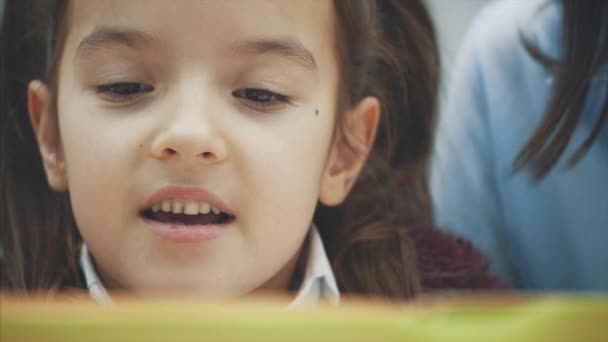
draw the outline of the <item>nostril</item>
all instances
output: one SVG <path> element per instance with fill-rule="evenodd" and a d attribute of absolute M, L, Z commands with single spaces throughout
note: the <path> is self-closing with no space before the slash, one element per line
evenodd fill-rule
<path fill-rule="evenodd" d="M 165 156 L 173 156 L 177 154 L 177 151 L 173 149 L 170 148 L 166 148 L 164 151 Z"/>
<path fill-rule="evenodd" d="M 204 159 L 209 159 L 213 158 L 213 153 L 209 152 L 205 152 L 201 154 Z"/>

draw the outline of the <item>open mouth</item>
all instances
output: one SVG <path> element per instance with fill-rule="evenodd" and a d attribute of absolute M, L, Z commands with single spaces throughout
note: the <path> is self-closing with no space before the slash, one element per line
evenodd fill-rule
<path fill-rule="evenodd" d="M 163 200 L 163 201 L 148 208 L 141 211 L 141 215 L 147 219 L 167 224 L 189 226 L 212 225 L 221 225 L 233 220 L 234 216 L 227 214 L 205 202 L 196 201 Z"/>

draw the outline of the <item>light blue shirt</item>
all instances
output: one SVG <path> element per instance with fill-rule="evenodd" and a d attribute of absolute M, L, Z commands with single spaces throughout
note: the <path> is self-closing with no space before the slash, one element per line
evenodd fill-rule
<path fill-rule="evenodd" d="M 558 57 L 561 50 L 561 7 L 557 1 L 510 1 L 493 2 L 479 14 L 466 38 L 455 66 L 446 101 L 439 122 L 430 182 L 437 224 L 470 240 L 491 259 L 493 272 L 517 287 L 541 290 L 567 290 L 608 291 L 608 125 L 604 125 L 594 145 L 573 169 L 565 169 L 566 161 L 588 136 L 599 115 L 608 92 L 608 64 L 599 70 L 594 78 L 580 122 L 565 153 L 556 166 L 539 184 L 534 184 L 526 170 L 511 175 L 513 161 L 540 122 L 552 91 L 553 75 L 526 52 L 520 41 L 520 33 L 531 39 L 549 56 Z"/>

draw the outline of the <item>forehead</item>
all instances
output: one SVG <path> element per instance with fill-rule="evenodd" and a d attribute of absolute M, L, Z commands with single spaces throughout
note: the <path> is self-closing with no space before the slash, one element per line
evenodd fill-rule
<path fill-rule="evenodd" d="M 168 49 L 179 53 L 181 49 L 190 54 L 198 52 L 207 53 L 211 50 L 240 41 L 252 41 L 258 39 L 292 39 L 310 51 L 315 59 L 334 58 L 333 31 L 334 17 L 332 1 L 322 0 L 295 1 L 289 0 L 181 0 L 177 1 L 155 0 L 99 0 L 95 1 L 71 1 L 68 19 L 68 32 L 66 49 L 74 52 L 82 39 L 99 28 L 114 27 L 141 31 L 158 38 Z"/>

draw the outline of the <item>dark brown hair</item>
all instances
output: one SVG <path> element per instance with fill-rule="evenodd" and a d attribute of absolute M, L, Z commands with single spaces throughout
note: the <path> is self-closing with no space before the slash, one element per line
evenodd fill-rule
<path fill-rule="evenodd" d="M 527 37 L 522 36 L 522 42 L 530 55 L 549 69 L 555 76 L 553 93 L 546 107 L 543 119 L 532 136 L 521 150 L 514 163 L 515 170 L 528 166 L 534 179 L 540 180 L 554 167 L 565 150 L 579 122 L 591 84 L 593 76 L 600 67 L 608 62 L 608 2 L 604 0 L 561 0 L 563 23 L 561 40 L 563 51 L 560 59 L 556 60 L 548 56 Z M 569 159 L 567 165 L 570 167 L 576 164 L 590 148 L 607 121 L 608 113 L 608 97 L 604 102 L 600 115 L 584 143 L 579 147 Z"/>
<path fill-rule="evenodd" d="M 368 96 L 377 96 L 382 106 L 381 121 L 375 144 L 362 173 L 345 203 L 338 207 L 330 208 L 319 205 L 315 217 L 335 272 L 339 287 L 346 293 L 411 299 L 420 288 L 415 249 L 407 227 L 420 221 L 431 222 L 426 176 L 434 123 L 435 103 L 439 64 L 435 37 L 430 18 L 421 0 L 370 0 L 352 1 L 336 0 L 336 46 L 340 77 L 337 102 L 339 114 Z M 50 47 L 61 45 L 57 32 L 66 1 L 46 1 L 46 7 L 38 0 L 21 2 L 9 1 L 2 31 L 2 72 L 11 71 L 2 81 L 2 107 L 0 148 L 1 216 L 0 226 L 3 251 L 1 287 L 6 289 L 43 290 L 82 286 L 77 263 L 77 254 L 81 242 L 66 195 L 54 193 L 48 187 L 28 118 L 25 98 L 27 82 L 40 77 L 53 84 L 53 66 L 58 52 L 48 48 L 50 39 L 58 38 Z M 340 128 L 344 126 L 344 117 L 338 116 L 337 136 L 347 139 Z M 40 10 L 40 15 L 33 15 L 33 8 Z M 38 31 L 32 23 L 41 24 Z"/>
<path fill-rule="evenodd" d="M 2 62 L 0 66 L 1 79 L 0 127 L 0 240 L 2 251 L 0 288 L 18 290 L 42 290 L 81 286 L 77 263 L 77 253 L 81 240 L 72 215 L 67 193 L 54 193 L 47 184 L 40 157 L 27 112 L 27 85 L 30 80 L 38 78 L 52 82 L 53 53 L 50 48 L 54 45 L 54 20 L 59 19 L 64 3 L 60 2 L 7 1 L 0 37 L 0 44 L 2 51 Z"/>
<path fill-rule="evenodd" d="M 422 220 L 430 220 L 431 216 L 426 179 L 428 159 L 432 142 L 439 61 L 435 37 L 430 17 L 421 1 L 337 1 L 336 5 L 336 24 L 338 51 L 341 70 L 338 109 L 357 104 L 364 96 L 376 96 L 382 105 L 382 116 L 376 142 L 360 177 L 345 202 L 338 208 L 318 208 L 315 221 L 319 226 L 341 290 L 348 293 L 384 296 L 394 298 L 412 298 L 420 289 L 420 285 L 415 248 L 408 227 Z"/>

